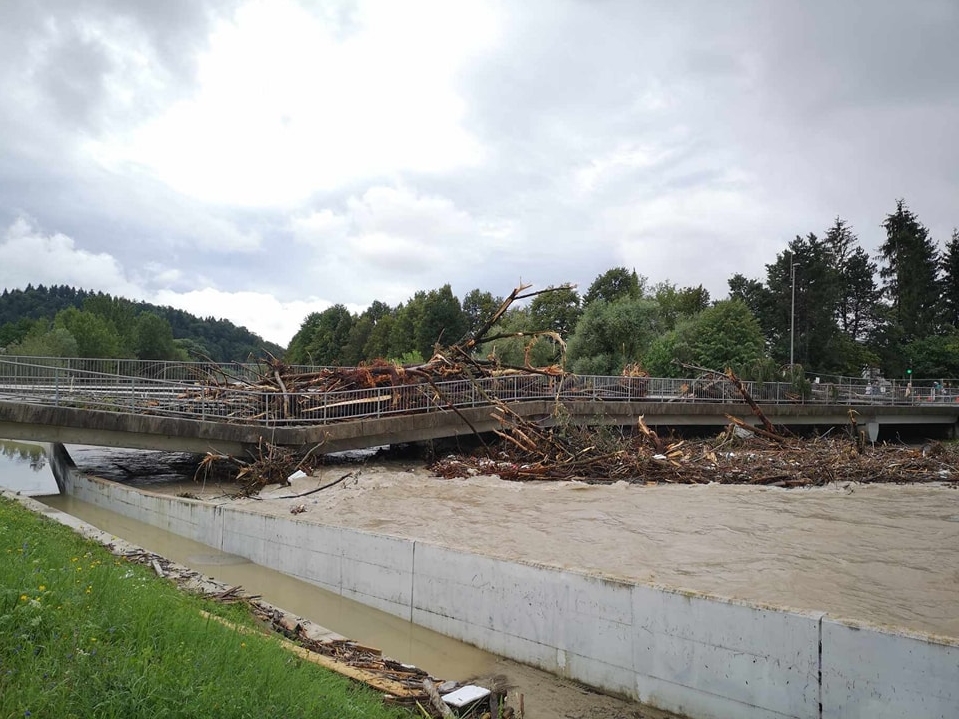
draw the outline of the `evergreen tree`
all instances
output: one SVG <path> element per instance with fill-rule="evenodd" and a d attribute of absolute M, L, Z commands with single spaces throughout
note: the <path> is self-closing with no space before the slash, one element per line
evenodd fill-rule
<path fill-rule="evenodd" d="M 887 237 L 880 249 L 880 257 L 885 263 L 880 270 L 880 275 L 885 283 L 884 288 L 893 310 L 893 320 L 901 329 L 903 338 L 907 342 L 935 333 L 937 329 L 940 311 L 940 283 L 938 275 L 939 261 L 935 245 L 929 236 L 928 231 L 905 205 L 903 200 L 898 200 L 896 213 L 888 215 L 883 224 Z"/>
<path fill-rule="evenodd" d="M 945 324 L 954 329 L 959 329 L 959 229 L 954 229 L 950 240 L 947 244 L 941 260 L 942 280 L 942 294 L 943 320 Z"/>
<path fill-rule="evenodd" d="M 876 322 L 876 309 L 881 299 L 881 290 L 876 286 L 875 279 L 877 268 L 868 255 L 858 244 L 858 239 L 852 232 L 851 228 L 841 219 L 837 217 L 835 223 L 827 232 L 825 240 L 833 255 L 835 266 L 839 276 L 837 304 L 837 319 L 841 330 L 852 342 L 863 342 Z"/>
<path fill-rule="evenodd" d="M 316 332 L 320 321 L 320 312 L 311 312 L 302 322 L 300 328 L 291 340 L 286 353 L 286 360 L 292 364 L 314 364 L 308 354 L 307 347 L 311 339 Z"/>
<path fill-rule="evenodd" d="M 804 238 L 797 236 L 777 258 L 776 262 L 767 266 L 767 287 L 770 293 L 774 330 L 767 336 L 772 356 L 782 364 L 788 364 L 791 354 L 794 363 L 823 372 L 838 372 L 847 365 L 837 319 L 841 280 L 830 244 L 811 233 Z"/>
<path fill-rule="evenodd" d="M 201 319 L 181 310 L 113 297 L 101 292 L 95 293 L 62 285 L 48 287 L 28 285 L 24 290 L 4 290 L 0 295 L 0 346 L 9 345 L 23 340 L 31 323 L 41 317 L 51 321 L 64 309 L 83 309 L 106 321 L 112 326 L 118 341 L 117 356 L 133 358 L 136 354 L 136 338 L 138 318 L 144 312 L 151 312 L 169 323 L 177 342 L 186 342 L 190 352 L 202 352 L 200 356 L 188 355 L 195 359 L 210 359 L 223 362 L 248 360 L 251 356 L 261 357 L 264 350 L 276 356 L 283 356 L 283 348 L 225 320 L 211 318 Z"/>
<path fill-rule="evenodd" d="M 759 280 L 746 278 L 743 274 L 737 273 L 727 280 L 729 288 L 729 299 L 738 299 L 745 303 L 759 323 L 762 330 L 766 345 L 768 350 L 776 346 L 782 331 L 782 326 L 776 311 L 777 299 L 771 291 Z"/>

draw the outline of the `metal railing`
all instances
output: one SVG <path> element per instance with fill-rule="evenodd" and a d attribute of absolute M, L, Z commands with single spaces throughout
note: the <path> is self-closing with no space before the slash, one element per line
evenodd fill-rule
<path fill-rule="evenodd" d="M 615 402 L 620 401 L 725 403 L 741 404 L 744 400 L 733 384 L 722 379 L 665 378 L 571 375 L 553 377 L 537 374 L 511 374 L 474 380 L 456 380 L 333 392 L 294 392 L 266 391 L 250 386 L 263 375 L 261 364 L 224 364 L 11 357 L 0 355 L 0 401 L 51 405 L 195 419 L 277 425 L 307 425 L 411 413 L 532 400 Z M 951 388 L 952 382 L 871 380 L 846 377 L 820 377 L 801 392 L 792 382 L 743 382 L 748 392 L 760 404 L 914 405 L 924 403 L 959 402 L 959 393 Z M 318 367 L 297 367 L 297 371 L 317 371 Z"/>

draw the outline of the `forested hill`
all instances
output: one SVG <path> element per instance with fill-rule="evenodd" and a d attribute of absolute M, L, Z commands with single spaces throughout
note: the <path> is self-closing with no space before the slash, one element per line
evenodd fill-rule
<path fill-rule="evenodd" d="M 0 296 L 0 347 L 11 353 L 31 355 L 103 357 L 138 357 L 144 359 L 211 359 L 219 362 L 242 361 L 268 353 L 281 357 L 285 349 L 227 320 L 209 317 L 201 318 L 184 311 L 62 285 L 46 287 L 28 285 L 26 289 L 3 290 Z"/>

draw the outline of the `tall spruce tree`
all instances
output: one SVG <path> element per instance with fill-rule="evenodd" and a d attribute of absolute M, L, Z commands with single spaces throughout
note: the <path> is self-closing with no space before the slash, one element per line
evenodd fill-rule
<path fill-rule="evenodd" d="M 880 256 L 884 263 L 879 273 L 884 282 L 884 290 L 892 307 L 892 321 L 899 326 L 903 340 L 907 342 L 936 333 L 941 311 L 940 296 L 939 259 L 935 244 L 930 237 L 927 229 L 900 199 L 895 212 L 887 216 L 883 224 L 887 234 L 886 241 L 880 246 Z"/>
<path fill-rule="evenodd" d="M 942 278 L 942 288 L 943 322 L 954 329 L 959 329 L 959 229 L 954 229 L 950 240 L 947 244 L 941 260 Z"/>
<path fill-rule="evenodd" d="M 772 315 L 777 329 L 773 336 L 772 356 L 783 363 L 789 363 L 791 343 L 794 362 L 814 371 L 825 372 L 837 372 L 846 368 L 839 328 L 836 319 L 840 279 L 832 250 L 827 242 L 811 233 L 805 237 L 797 236 L 777 258 L 776 262 L 767 266 L 767 287 L 774 302 Z M 796 298 L 793 304 L 793 290 Z"/>
<path fill-rule="evenodd" d="M 863 342 L 877 321 L 876 312 L 882 293 L 875 283 L 876 264 L 870 260 L 868 253 L 858 246 L 858 239 L 846 222 L 837 217 L 832 227 L 826 232 L 825 241 L 833 255 L 833 260 L 838 276 L 837 319 L 840 329 L 851 342 Z"/>

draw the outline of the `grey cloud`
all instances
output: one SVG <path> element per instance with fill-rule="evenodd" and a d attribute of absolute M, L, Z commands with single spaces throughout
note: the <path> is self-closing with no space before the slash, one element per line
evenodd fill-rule
<path fill-rule="evenodd" d="M 217 18 L 229 16 L 239 1 L 208 3 L 189 0 L 165 0 L 161 2 L 127 2 L 123 0 L 14 0 L 0 4 L 0 76 L 6 86 L 15 88 L 22 83 L 29 83 L 31 94 L 40 105 L 31 111 L 53 110 L 67 132 L 79 130 L 96 134 L 108 123 L 112 127 L 138 121 L 159 109 L 173 97 L 188 93 L 193 86 L 197 53 L 206 47 L 210 30 Z M 111 93 L 109 85 L 122 85 L 123 98 Z M 126 56 L 118 56 L 116 48 L 125 45 Z"/>
<path fill-rule="evenodd" d="M 104 81 L 113 64 L 103 45 L 81 35 L 72 27 L 46 54 L 40 67 L 35 70 L 34 81 L 44 90 L 47 101 L 57 115 L 62 125 L 72 129 L 84 129 L 95 126 L 97 113 L 102 106 L 104 99 Z"/>
<path fill-rule="evenodd" d="M 396 303 L 416 290 L 451 282 L 459 295 L 477 286 L 501 295 L 522 279 L 542 285 L 571 281 L 586 285 L 611 266 L 633 266 L 652 280 L 707 286 L 717 298 L 734 271 L 757 277 L 794 235 L 824 231 L 838 214 L 850 221 L 869 251 L 881 241 L 880 223 L 901 196 L 942 242 L 959 222 L 959 163 L 958 4 L 953 0 L 849 2 L 674 2 L 542 0 L 500 7 L 508 14 L 500 43 L 462 69 L 457 90 L 465 105 L 464 126 L 483 145 L 485 163 L 444 174 L 412 173 L 361 179 L 314 195 L 307 207 L 243 211 L 183 198 L 136 168 L 97 169 L 76 150 L 83 138 L 132 126 L 194 91 L 196 61 L 217 18 L 230 17 L 237 3 L 10 0 L 0 5 L 0 80 L 11 90 L 0 116 L 0 225 L 25 211 L 49 232 L 64 232 L 90 252 L 108 252 L 151 290 L 158 277 L 182 292 L 209 281 L 222 289 L 262 290 L 287 301 L 306 295 L 361 305 L 378 298 Z M 319 241 L 304 247 L 291 239 L 290 219 L 316 209 L 348 215 L 349 201 L 378 186 L 410 188 L 418 197 L 442 197 L 474 224 L 463 229 L 436 220 L 442 215 L 396 213 L 372 228 L 449 254 L 454 260 L 435 264 L 416 259 L 415 248 L 389 262 L 367 261 L 346 242 Z M 588 191 L 576 186 L 578 173 L 627 150 L 646 147 L 664 151 L 647 162 L 613 164 Z M 148 57 L 149 83 L 89 29 L 132 42 Z M 344 39 L 358 29 L 354 3 L 342 2 L 317 9 Z M 510 226 L 510 243 L 498 245 L 481 235 L 484 222 Z M 45 103 L 49 113 L 32 112 L 30 99 Z M 476 255 L 458 255 L 464 245 L 478 248 Z"/>
<path fill-rule="evenodd" d="M 766 31 L 756 39 L 768 61 L 764 80 L 768 87 L 780 86 L 783 95 L 795 97 L 799 111 L 821 112 L 851 105 L 897 105 L 907 102 L 942 102 L 944 87 L 956 83 L 955 29 L 959 23 L 959 6 L 951 0 L 931 0 L 913 3 L 882 0 L 867 4 L 848 2 L 781 3 L 775 6 L 775 15 L 767 20 Z"/>

